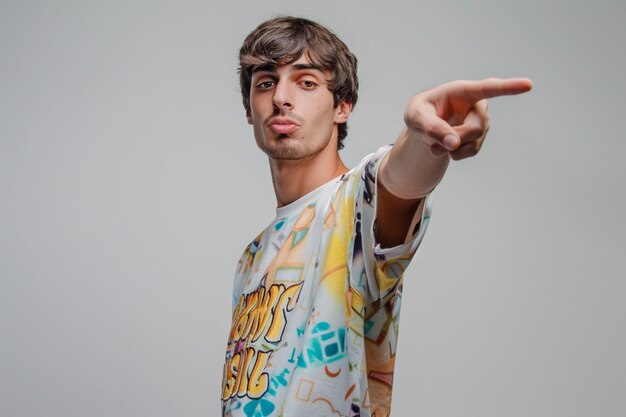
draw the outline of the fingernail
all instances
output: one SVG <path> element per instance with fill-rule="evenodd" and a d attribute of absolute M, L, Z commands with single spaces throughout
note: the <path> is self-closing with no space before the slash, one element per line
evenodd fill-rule
<path fill-rule="evenodd" d="M 453 135 L 446 135 L 443 139 L 443 143 L 447 148 L 451 150 L 455 150 L 457 148 L 459 141 L 458 137 L 457 137 Z"/>

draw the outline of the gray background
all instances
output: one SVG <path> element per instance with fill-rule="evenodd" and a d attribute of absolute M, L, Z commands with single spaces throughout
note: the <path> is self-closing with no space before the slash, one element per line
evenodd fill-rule
<path fill-rule="evenodd" d="M 406 278 L 393 407 L 393 416 L 564 416 L 622 416 L 626 413 L 625 252 L 624 96 L 626 8 L 624 1 L 574 2 L 540 1 L 366 2 L 353 0 L 324 2 L 130 1 L 3 1 L 0 5 L 0 416 L 44 416 L 218 416 L 223 354 L 229 324 L 232 273 L 242 248 L 273 218 L 275 203 L 266 159 L 256 148 L 239 99 L 235 54 L 244 36 L 261 21 L 277 13 L 307 16 L 333 28 L 360 58 L 361 97 L 352 118 L 344 159 L 348 165 L 393 139 L 401 127 L 404 107 L 411 94 L 451 79 L 496 76 L 529 76 L 536 88 L 525 96 L 491 101 L 492 129 L 480 156 L 453 165 L 438 190 L 430 230 Z"/>

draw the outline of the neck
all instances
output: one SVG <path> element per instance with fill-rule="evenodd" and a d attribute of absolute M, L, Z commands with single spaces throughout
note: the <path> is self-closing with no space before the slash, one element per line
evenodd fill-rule
<path fill-rule="evenodd" d="M 348 172 L 348 168 L 343 163 L 337 151 L 333 150 L 332 152 L 325 152 L 308 158 L 295 160 L 277 160 L 270 158 L 270 169 L 278 207 L 282 207 L 296 200 L 336 177 Z"/>

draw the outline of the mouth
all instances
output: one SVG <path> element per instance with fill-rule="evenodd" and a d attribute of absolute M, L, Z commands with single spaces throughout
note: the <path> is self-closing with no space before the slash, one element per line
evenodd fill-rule
<path fill-rule="evenodd" d="M 289 134 L 294 132 L 298 127 L 297 125 L 293 124 L 281 124 L 275 123 L 269 125 L 270 130 L 278 134 L 283 135 Z"/>
<path fill-rule="evenodd" d="M 280 135 L 284 135 L 292 133 L 299 128 L 299 125 L 293 121 L 286 119 L 275 119 L 270 121 L 268 125 L 269 129 L 276 133 Z"/>

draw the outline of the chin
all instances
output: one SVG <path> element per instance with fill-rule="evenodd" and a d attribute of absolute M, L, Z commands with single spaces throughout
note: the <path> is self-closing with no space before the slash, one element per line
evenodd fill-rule
<path fill-rule="evenodd" d="M 311 149 L 305 146 L 301 143 L 296 143 L 292 142 L 290 143 L 283 143 L 284 146 L 278 146 L 272 149 L 266 149 L 265 152 L 270 158 L 277 160 L 300 160 L 311 157 L 321 152 L 320 150 Z"/>

